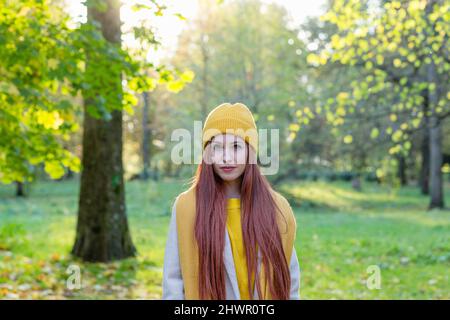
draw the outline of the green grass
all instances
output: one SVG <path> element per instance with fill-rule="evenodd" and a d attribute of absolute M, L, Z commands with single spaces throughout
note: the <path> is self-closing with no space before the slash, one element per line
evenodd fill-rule
<path fill-rule="evenodd" d="M 340 182 L 317 182 L 286 183 L 278 189 L 289 199 L 297 218 L 297 230 L 296 247 L 302 272 L 301 285 L 301 299 L 450 299 L 450 284 L 448 272 L 450 265 L 450 211 L 427 211 L 428 197 L 420 195 L 418 188 L 410 187 L 394 190 L 374 184 L 363 184 L 363 192 L 354 191 L 348 184 Z M 78 185 L 77 181 L 51 182 L 39 182 L 33 185 L 30 196 L 25 199 L 15 199 L 13 186 L 0 186 L 0 298 L 16 298 L 63 299 L 67 298 L 90 299 L 94 298 L 111 299 L 117 298 L 160 299 L 164 249 L 172 202 L 177 194 L 186 188 L 185 181 L 164 180 L 160 182 L 127 182 L 127 209 L 133 240 L 139 252 L 138 257 L 108 264 L 96 263 L 84 263 L 68 255 L 75 237 Z M 80 266 L 82 285 L 81 289 L 69 290 L 66 285 L 68 266 L 74 264 Z M 381 273 L 381 289 L 367 289 L 366 281 L 370 275 L 366 269 L 372 265 L 379 266 Z M 450 203 L 448 182 L 446 188 L 446 205 Z"/>

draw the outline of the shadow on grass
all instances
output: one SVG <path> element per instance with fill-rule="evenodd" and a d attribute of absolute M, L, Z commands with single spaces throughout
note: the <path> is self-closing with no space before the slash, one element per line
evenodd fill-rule
<path fill-rule="evenodd" d="M 428 206 L 429 195 L 422 195 L 417 187 L 409 186 L 396 189 L 373 183 L 362 183 L 362 190 L 356 190 L 352 188 L 350 183 L 341 182 L 309 181 L 304 182 L 290 182 L 281 186 L 278 190 L 283 194 L 293 207 L 320 212 L 349 212 L 369 210 L 376 210 L 380 211 L 389 210 L 421 210 L 426 211 Z M 441 209 L 444 213 L 449 211 L 450 207 Z M 449 204 L 450 198 L 447 198 L 445 203 Z"/>

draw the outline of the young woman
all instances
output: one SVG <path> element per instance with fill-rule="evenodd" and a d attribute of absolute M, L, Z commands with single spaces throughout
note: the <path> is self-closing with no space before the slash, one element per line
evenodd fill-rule
<path fill-rule="evenodd" d="M 244 104 L 238 103 L 233 104 L 225 103 L 213 109 L 208 116 L 203 127 L 203 158 L 198 167 L 191 186 L 177 197 L 172 208 L 172 214 L 165 251 L 163 273 L 163 299 L 217 299 L 221 300 L 252 299 L 299 299 L 300 269 L 294 245 L 296 230 L 296 220 L 288 201 L 280 194 L 271 188 L 267 180 L 261 173 L 255 160 L 258 148 L 258 138 L 255 121 L 251 112 Z"/>

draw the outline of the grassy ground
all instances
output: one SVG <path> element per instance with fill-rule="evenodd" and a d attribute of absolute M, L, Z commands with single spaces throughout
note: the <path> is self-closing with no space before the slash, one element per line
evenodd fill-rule
<path fill-rule="evenodd" d="M 450 211 L 426 211 L 428 197 L 421 196 L 417 188 L 411 187 L 394 190 L 374 184 L 363 183 L 363 192 L 355 192 L 346 183 L 312 182 L 288 183 L 277 189 L 287 196 L 295 212 L 298 224 L 296 243 L 302 274 L 301 285 L 301 298 L 309 299 L 450 299 Z M 127 184 L 127 207 L 133 240 L 139 252 L 138 258 L 107 264 L 85 264 L 71 257 L 69 253 L 75 237 L 78 185 L 75 181 L 37 183 L 32 186 L 31 195 L 26 199 L 15 199 L 13 186 L 0 186 L 0 298 L 22 298 L 57 299 L 74 298 L 89 299 L 93 298 L 112 299 L 117 298 L 160 299 L 163 257 L 171 206 L 175 196 L 186 188 L 182 181 L 167 181 L 161 182 L 132 182 Z M 66 282 L 70 275 L 67 270 L 70 265 L 79 265 L 81 272 L 82 288 L 69 291 Z M 381 270 L 381 289 L 367 289 L 366 281 L 371 275 L 366 269 L 374 264 Z M 446 203 L 448 208 L 450 202 L 449 185 L 447 181 L 446 190 Z"/>

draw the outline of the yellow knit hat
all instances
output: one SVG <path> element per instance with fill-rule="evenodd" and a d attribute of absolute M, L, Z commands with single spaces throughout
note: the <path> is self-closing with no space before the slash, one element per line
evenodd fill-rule
<path fill-rule="evenodd" d="M 213 109 L 207 116 L 203 129 L 203 149 L 205 149 L 206 143 L 215 135 L 223 133 L 223 134 L 230 133 L 239 136 L 251 146 L 252 146 L 257 154 L 258 148 L 258 136 L 257 129 L 253 115 L 247 106 L 242 103 L 237 103 L 233 104 L 227 103 L 222 103 Z"/>

